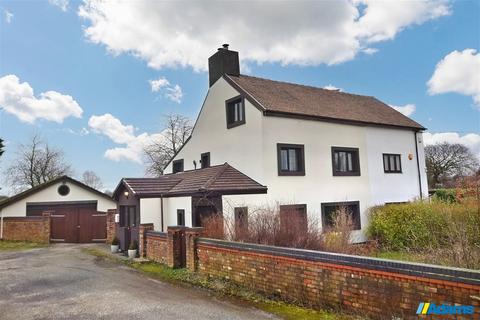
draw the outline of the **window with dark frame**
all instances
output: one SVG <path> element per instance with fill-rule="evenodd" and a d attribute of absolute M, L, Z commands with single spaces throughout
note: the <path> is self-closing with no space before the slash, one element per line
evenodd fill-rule
<path fill-rule="evenodd" d="M 138 212 L 137 211 L 135 206 L 120 206 L 120 222 L 119 220 L 120 227 L 132 227 L 139 226 L 140 224 L 140 216 Z"/>
<path fill-rule="evenodd" d="M 307 204 L 295 204 L 291 205 L 280 205 L 280 229 L 284 231 L 291 232 L 297 234 L 300 232 L 307 232 L 308 228 L 307 208 Z"/>
<path fill-rule="evenodd" d="M 248 235 L 248 207 L 236 207 L 234 208 L 235 230 L 235 238 L 239 240 L 245 239 Z"/>
<path fill-rule="evenodd" d="M 201 169 L 210 167 L 210 152 L 206 152 L 201 154 Z"/>
<path fill-rule="evenodd" d="M 353 230 L 361 230 L 360 211 L 360 205 L 358 201 L 351 201 L 349 202 L 341 202 L 323 203 L 321 204 L 322 218 L 322 225 L 324 231 L 334 227 L 335 221 L 335 216 L 341 211 L 339 210 L 345 209 L 348 215 L 350 215 L 352 220 L 353 226 Z"/>
<path fill-rule="evenodd" d="M 333 176 L 360 176 L 359 150 L 358 148 L 332 147 L 332 158 Z"/>
<path fill-rule="evenodd" d="M 240 96 L 233 98 L 226 101 L 226 112 L 227 128 L 232 128 L 240 125 L 245 124 L 245 112 L 244 99 Z"/>
<path fill-rule="evenodd" d="M 401 159 L 401 155 L 399 154 L 388 154 L 384 153 L 383 156 L 384 173 L 402 173 Z"/>
<path fill-rule="evenodd" d="M 177 225 L 180 226 L 185 226 L 185 210 L 183 209 L 177 209 Z"/>
<path fill-rule="evenodd" d="M 304 145 L 292 144 L 277 144 L 278 171 L 278 176 L 304 176 L 305 174 L 304 147 Z"/>
<path fill-rule="evenodd" d="M 184 172 L 184 160 L 182 159 L 178 159 L 180 160 L 174 160 L 172 166 L 172 173 Z"/>

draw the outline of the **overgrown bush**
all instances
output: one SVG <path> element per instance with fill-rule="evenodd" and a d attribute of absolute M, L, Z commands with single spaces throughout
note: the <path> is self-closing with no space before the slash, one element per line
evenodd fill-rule
<path fill-rule="evenodd" d="M 346 208 L 338 210 L 334 218 L 334 226 L 326 230 L 321 230 L 319 220 L 312 215 L 307 215 L 306 219 L 292 211 L 292 213 L 287 212 L 281 216 L 278 205 L 271 207 L 265 207 L 257 208 L 248 213 L 248 223 L 246 228 L 240 228 L 235 225 L 235 221 L 227 215 L 218 214 L 210 216 L 202 221 L 204 228 L 203 236 L 211 238 L 222 239 L 233 241 L 240 241 L 250 243 L 326 251 L 348 253 L 352 253 L 359 249 L 350 243 L 351 231 L 353 228 L 353 222 Z"/>
<path fill-rule="evenodd" d="M 441 201 L 437 199 L 430 202 L 419 201 L 410 203 L 388 205 L 372 208 L 370 215 L 370 222 L 367 233 L 370 238 L 377 240 L 382 250 L 407 251 L 425 254 L 426 262 L 451 265 L 472 268 L 480 268 L 480 217 L 476 203 L 451 203 L 447 201 Z"/>
<path fill-rule="evenodd" d="M 434 200 L 441 201 L 449 203 L 453 203 L 457 202 L 457 193 L 455 189 L 437 189 L 433 195 L 434 199 Z"/>

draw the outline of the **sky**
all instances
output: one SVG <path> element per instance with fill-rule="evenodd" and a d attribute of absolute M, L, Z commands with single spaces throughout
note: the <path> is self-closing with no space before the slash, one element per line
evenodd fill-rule
<path fill-rule="evenodd" d="M 241 73 L 277 80 L 292 82 L 376 97 L 427 127 L 424 140 L 426 144 L 446 141 L 463 143 L 480 155 L 480 2 L 472 0 L 384 1 L 363 0 L 341 1 L 138 1 L 111 1 L 89 0 L 80 2 L 66 0 L 0 1 L 0 135 L 6 142 L 6 150 L 0 161 L 1 173 L 14 161 L 19 144 L 26 144 L 35 133 L 52 146 L 62 149 L 77 178 L 86 170 L 92 170 L 100 176 L 106 189 L 112 190 L 122 177 L 139 177 L 145 174 L 143 147 L 159 137 L 165 114 L 179 113 L 195 120 L 208 89 L 207 59 L 224 43 L 229 43 L 232 50 L 240 51 Z M 4 175 L 0 175 L 0 192 L 8 193 L 10 189 L 4 182 Z"/>

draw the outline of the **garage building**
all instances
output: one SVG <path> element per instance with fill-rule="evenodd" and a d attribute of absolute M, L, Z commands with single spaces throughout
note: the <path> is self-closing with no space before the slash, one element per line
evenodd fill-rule
<path fill-rule="evenodd" d="M 90 187 L 68 176 L 62 176 L 13 196 L 0 203 L 0 237 L 3 238 L 6 226 L 6 221 L 21 221 L 22 217 L 33 220 L 37 217 L 42 217 L 44 212 L 50 212 L 50 242 L 57 242 L 79 243 L 100 242 L 106 242 L 106 210 L 116 208 L 116 202 L 108 195 Z M 19 234 L 25 230 L 18 230 Z"/>

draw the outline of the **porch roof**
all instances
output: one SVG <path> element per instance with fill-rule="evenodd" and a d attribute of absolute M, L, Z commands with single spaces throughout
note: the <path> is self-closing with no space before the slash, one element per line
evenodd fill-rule
<path fill-rule="evenodd" d="M 126 188 L 134 195 L 140 198 L 187 196 L 212 193 L 219 194 L 252 194 L 267 193 L 267 187 L 262 185 L 233 167 L 227 163 L 214 166 L 202 169 L 190 170 L 173 174 L 167 174 L 159 177 L 151 178 L 122 178 L 113 195 L 114 199 L 118 199 L 122 186 Z"/>

